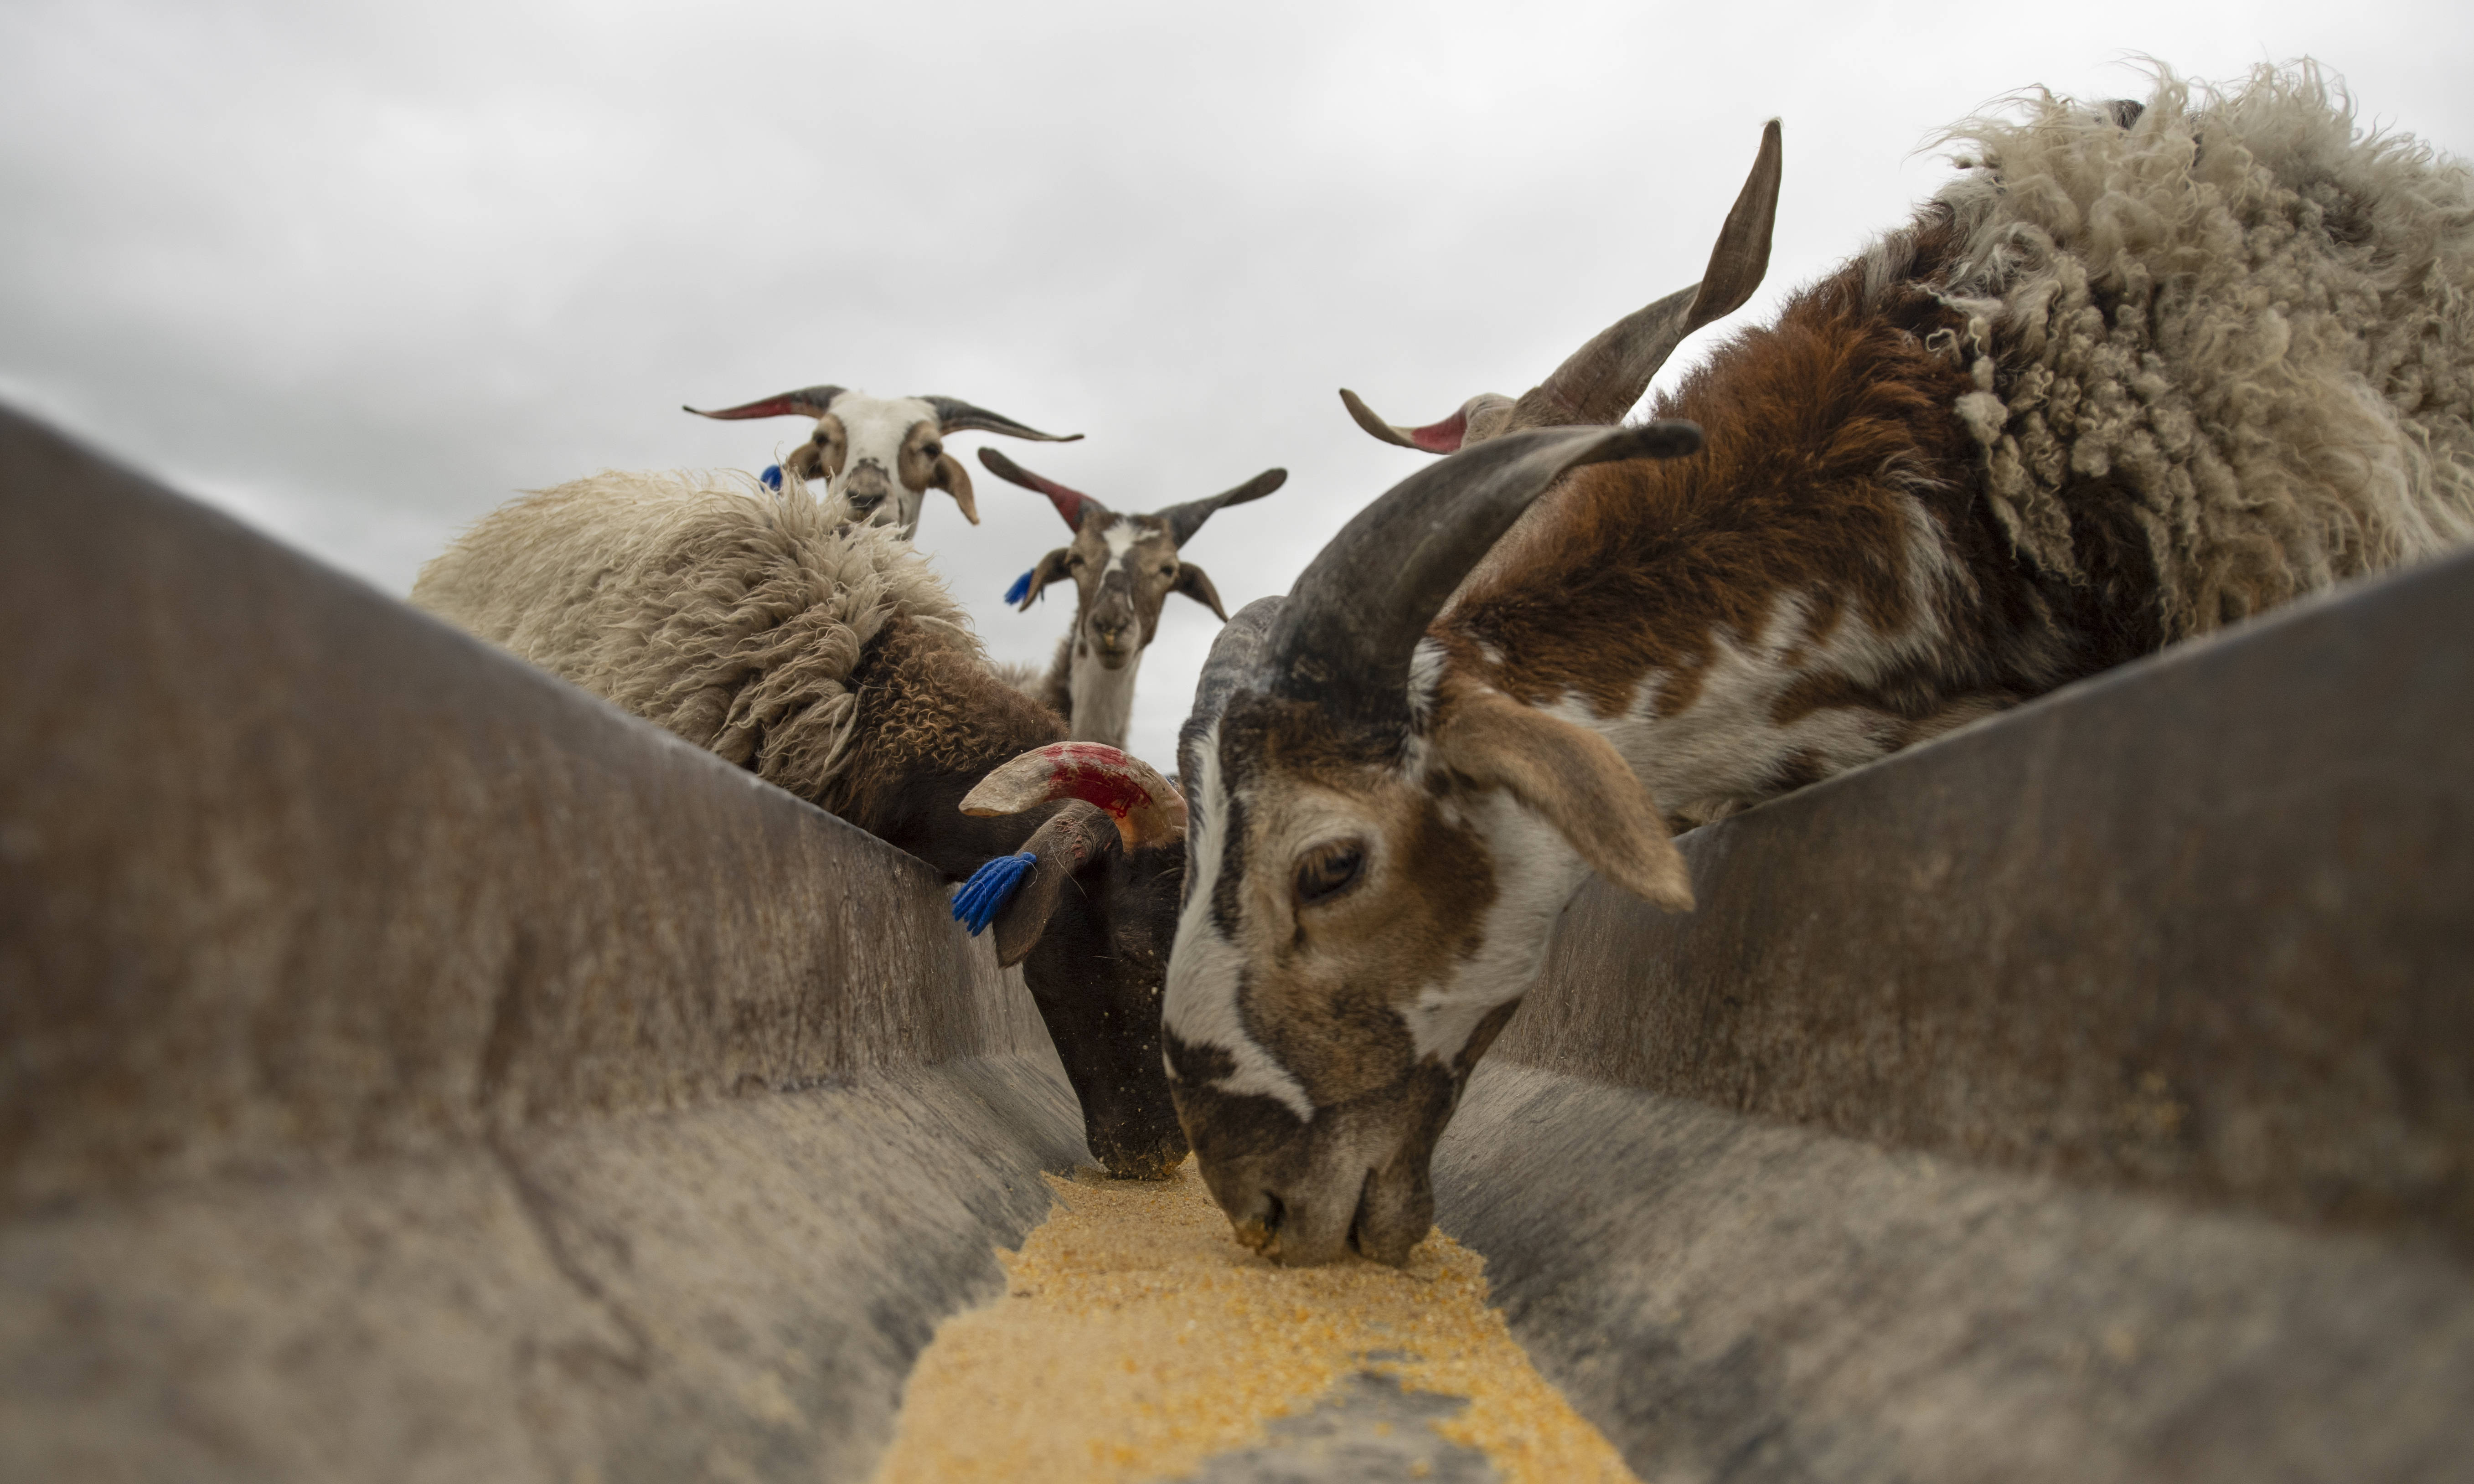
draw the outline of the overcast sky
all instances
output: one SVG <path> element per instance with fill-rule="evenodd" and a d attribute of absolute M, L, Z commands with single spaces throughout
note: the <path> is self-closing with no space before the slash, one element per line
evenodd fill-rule
<path fill-rule="evenodd" d="M 946 393 L 1086 442 L 1065 446 L 987 442 L 1118 508 L 1152 509 L 1286 466 L 1284 491 L 1220 515 L 1187 548 L 1234 608 L 1285 587 L 1333 530 L 1424 457 L 1373 443 L 1347 421 L 1334 390 L 1347 384 L 1397 421 L 1433 420 L 1477 391 L 1521 392 L 1602 323 L 1695 278 L 1769 116 L 1783 118 L 1786 168 L 1770 281 L 1738 324 L 1897 222 L 1948 173 L 1928 136 L 2002 94 L 2039 84 L 2088 98 L 2143 94 L 2134 53 L 2207 79 L 2309 54 L 2349 82 L 2366 120 L 2474 156 L 2474 5 L 2447 4 L 1693 5 L 1234 6 L 436 3 L 411 7 L 4 0 L 0 29 L 0 395 L 398 595 L 451 535 L 512 493 L 610 467 L 761 467 L 806 433 L 805 422 L 709 423 L 679 412 L 831 381 L 884 395 Z M 981 476 L 978 529 L 934 494 L 919 535 L 1000 658 L 1044 659 L 1072 617 L 1071 592 L 1017 616 L 998 595 L 1066 532 L 1043 498 Z M 1134 749 L 1164 764 L 1217 620 L 1176 597 L 1143 671 Z"/>

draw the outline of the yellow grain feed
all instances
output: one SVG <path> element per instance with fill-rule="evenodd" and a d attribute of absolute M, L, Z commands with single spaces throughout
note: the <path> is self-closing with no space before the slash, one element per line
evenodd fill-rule
<path fill-rule="evenodd" d="M 1312 1410 L 1319 1399 L 1362 1371 L 1394 1377 L 1403 1389 L 1468 1399 L 1458 1415 L 1426 1424 L 1451 1442 L 1481 1450 L 1507 1481 L 1632 1480 L 1618 1454 L 1533 1368 L 1487 1300 L 1482 1257 L 1437 1233 L 1417 1247 L 1404 1272 L 1356 1259 L 1322 1269 L 1283 1270 L 1239 1247 L 1190 1161 L 1166 1183 L 1051 1179 L 1057 1205 L 1017 1253 L 1000 1253 L 1009 1281 L 1005 1297 L 946 1321 L 918 1361 L 878 1484 L 939 1484 L 974 1480 L 1160 1480 L 1190 1473 L 1212 1455 L 1264 1444 L 1268 1422 Z"/>

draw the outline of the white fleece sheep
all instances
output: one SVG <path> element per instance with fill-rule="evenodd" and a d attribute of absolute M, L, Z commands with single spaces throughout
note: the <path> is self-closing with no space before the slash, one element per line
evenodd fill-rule
<path fill-rule="evenodd" d="M 2154 562 L 2165 637 L 2202 634 L 2342 578 L 2420 559 L 2474 538 L 2474 183 L 2466 169 L 2409 136 L 2357 132 L 2349 98 L 2310 65 L 2257 69 L 2244 86 L 2219 92 L 2165 72 L 2135 119 L 2042 93 L 2022 100 L 2018 117 L 1973 120 L 1951 132 L 1974 156 L 1938 199 L 1954 210 L 1965 247 L 1943 297 L 1975 314 L 1967 346 L 1978 387 L 1957 411 L 1982 450 L 1988 498 L 2023 554 L 2053 573 L 2081 577 L 2074 524 L 2125 501 Z"/>
<path fill-rule="evenodd" d="M 920 639 L 984 665 L 984 655 L 959 606 L 896 528 L 852 521 L 847 509 L 818 499 L 792 474 L 777 494 L 744 474 L 607 472 L 521 497 L 490 514 L 424 568 L 411 594 L 414 604 L 836 812 L 860 703 L 847 684 L 865 646 L 896 618 L 910 619 Z"/>

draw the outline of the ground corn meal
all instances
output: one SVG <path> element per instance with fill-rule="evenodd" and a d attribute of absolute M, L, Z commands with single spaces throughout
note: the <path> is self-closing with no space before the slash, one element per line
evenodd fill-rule
<path fill-rule="evenodd" d="M 1536 1372 L 1487 1301 L 1482 1258 L 1438 1233 L 1417 1246 L 1404 1272 L 1352 1258 L 1337 1266 L 1288 1271 L 1238 1247 L 1190 1161 L 1166 1183 L 1051 1179 L 1057 1205 L 1016 1254 L 1000 1254 L 1009 1279 L 1005 1297 L 943 1324 L 910 1377 L 896 1439 L 877 1475 L 878 1484 L 985 1480 L 1156 1480 L 1189 1473 L 1212 1455 L 1263 1443 L 1267 1422 L 1313 1409 L 1317 1400 L 1361 1370 L 1395 1377 L 1404 1388 L 1467 1398 L 1466 1409 L 1431 1425 L 1450 1441 L 1482 1450 L 1507 1481 L 1632 1480 L 1615 1450 Z"/>

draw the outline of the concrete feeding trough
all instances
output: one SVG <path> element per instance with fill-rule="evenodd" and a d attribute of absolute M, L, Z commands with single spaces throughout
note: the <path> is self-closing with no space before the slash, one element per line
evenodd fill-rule
<path fill-rule="evenodd" d="M 925 868 L 779 791 L 12 416 L 0 419 L 0 1476 L 35 1478 L 868 1478 L 885 1454 L 911 1366 L 942 1321 L 1007 1293 L 1006 1266 L 1084 1156 L 1076 1108 L 1020 980 L 955 928 Z M 1436 1161 L 1441 1229 L 1484 1257 L 1492 1299 L 1540 1372 L 1644 1479 L 2444 1478 L 2474 1455 L 2474 563 L 2462 558 L 2341 593 L 2107 677 L 1686 837 L 1703 910 L 1663 919 L 1593 885 L 1568 910 L 1546 978 L 1479 1071 Z M 1427 1434 L 1464 1400 L 1383 1379 L 1381 1359 L 1191 1477 L 1489 1477 L 1509 1464 Z"/>

